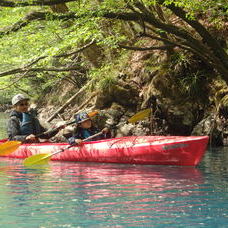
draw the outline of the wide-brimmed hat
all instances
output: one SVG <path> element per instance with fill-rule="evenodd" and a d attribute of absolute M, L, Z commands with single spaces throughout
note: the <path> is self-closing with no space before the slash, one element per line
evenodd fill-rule
<path fill-rule="evenodd" d="M 15 95 L 12 99 L 12 105 L 15 105 L 19 102 L 24 100 L 28 100 L 30 99 L 26 97 L 26 96 L 22 94 L 19 94 Z"/>
<path fill-rule="evenodd" d="M 91 120 L 90 119 L 89 115 L 85 112 L 82 112 L 75 115 L 75 122 L 78 124 L 83 122 L 87 120 Z"/>

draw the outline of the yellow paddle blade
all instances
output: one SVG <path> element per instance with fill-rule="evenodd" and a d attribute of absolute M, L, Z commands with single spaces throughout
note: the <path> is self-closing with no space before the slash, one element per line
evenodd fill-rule
<path fill-rule="evenodd" d="M 52 155 L 51 153 L 46 153 L 48 154 L 38 154 L 31 156 L 27 158 L 23 161 L 24 166 L 42 165 L 46 165 L 49 161 Z"/>
<path fill-rule="evenodd" d="M 8 141 L 0 145 L 0 156 L 8 155 L 15 151 L 21 144 L 21 142 L 19 141 Z"/>
<path fill-rule="evenodd" d="M 146 109 L 137 113 L 128 120 L 129 123 L 134 123 L 147 117 L 149 117 L 150 113 L 151 113 L 151 109 L 149 108 L 150 109 Z"/>

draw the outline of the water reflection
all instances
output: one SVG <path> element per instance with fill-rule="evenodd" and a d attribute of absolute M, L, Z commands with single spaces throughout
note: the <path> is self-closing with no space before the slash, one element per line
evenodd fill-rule
<path fill-rule="evenodd" d="M 36 184 L 48 181 L 48 183 L 59 183 L 59 188 L 61 188 L 61 181 L 65 182 L 67 180 L 70 184 L 70 188 L 83 188 L 92 198 L 110 196 L 114 194 L 113 189 L 121 189 L 121 192 L 131 192 L 135 190 L 140 191 L 151 191 L 155 194 L 160 191 L 166 191 L 172 189 L 190 189 L 203 182 L 203 178 L 199 169 L 191 167 L 180 167 L 158 166 L 143 166 L 107 164 L 81 163 L 66 163 L 52 162 L 50 166 L 42 169 L 26 169 L 20 165 L 20 160 L 12 159 L 13 160 L 1 158 L 7 162 L 7 166 L 0 167 L 0 176 L 3 175 L 7 176 L 12 183 L 21 184 L 21 183 L 32 184 Z"/>
<path fill-rule="evenodd" d="M 219 175 L 227 175 L 228 173 L 228 147 L 225 147 L 221 148 L 211 148 L 209 152 L 205 154 L 203 162 L 201 164 L 202 167 L 204 167 L 205 172 L 211 173 Z"/>
<path fill-rule="evenodd" d="M 173 227 L 178 226 L 186 227 L 186 224 L 193 226 L 203 224 L 212 225 L 218 217 L 213 217 L 219 215 L 219 223 L 225 224 L 226 214 L 226 207 L 224 203 L 224 192 L 214 191 L 215 189 L 213 185 L 205 174 L 205 170 L 201 171 L 202 168 L 184 167 L 156 166 L 125 165 L 113 164 L 51 162 L 49 167 L 41 169 L 26 169 L 21 164 L 21 160 L 1 158 L 0 161 L 0 205 L 6 205 L 0 209 L 3 220 L 1 224 L 9 225 L 9 210 L 11 221 L 23 224 L 29 216 L 30 226 L 40 224 L 44 227 L 123 227 L 134 225 L 135 227 L 144 226 L 154 226 L 165 227 L 168 225 Z"/>
<path fill-rule="evenodd" d="M 6 170 L 1 170 L 0 177 L 7 176 L 6 191 L 0 192 L 12 197 L 14 202 L 13 206 L 22 208 L 26 211 L 37 206 L 37 202 L 41 206 L 40 211 L 44 207 L 49 209 L 45 210 L 45 214 L 52 215 L 64 210 L 68 211 L 68 213 L 77 213 L 89 216 L 94 219 L 104 219 L 107 215 L 115 218 L 123 216 L 128 218 L 125 222 L 139 222 L 147 217 L 149 218 L 158 216 L 157 213 L 173 211 L 181 211 L 188 208 L 182 204 L 182 208 L 176 208 L 173 200 L 180 196 L 184 198 L 198 194 L 197 186 L 203 183 L 203 177 L 198 169 L 190 167 L 176 167 L 142 166 L 103 164 L 81 163 L 57 163 L 52 162 L 49 168 L 39 170 L 25 169 L 18 163 L 13 160 L 6 160 L 8 164 Z M 151 209 L 153 212 L 153 217 L 151 214 Z M 58 203 L 62 202 L 65 206 Z M 169 200 L 169 205 L 166 204 Z"/>

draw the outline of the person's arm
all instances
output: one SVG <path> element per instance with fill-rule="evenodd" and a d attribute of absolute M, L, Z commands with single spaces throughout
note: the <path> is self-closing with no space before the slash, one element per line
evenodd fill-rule
<path fill-rule="evenodd" d="M 83 139 L 81 134 L 78 128 L 76 129 L 75 130 L 72 136 L 67 139 L 69 144 L 73 145 L 74 144 L 81 144 L 82 140 Z"/>
<path fill-rule="evenodd" d="M 57 129 L 48 131 L 48 132 L 40 136 L 39 138 L 44 139 L 49 139 L 57 134 L 62 128 L 61 129 L 59 128 Z M 47 130 L 45 129 L 43 129 L 42 132 L 43 133 Z"/>
<path fill-rule="evenodd" d="M 103 139 L 107 139 L 111 138 L 111 132 L 109 128 L 107 127 L 106 127 L 101 130 L 103 134 L 102 133 Z"/>
<path fill-rule="evenodd" d="M 67 139 L 67 140 L 70 145 L 73 145 L 75 142 L 75 137 L 73 136 Z"/>
<path fill-rule="evenodd" d="M 42 126 L 39 121 L 36 117 L 32 117 L 34 118 L 33 120 L 35 125 L 36 131 L 36 136 L 37 134 L 38 138 L 45 139 L 49 139 L 57 134 L 59 131 L 59 130 L 63 129 L 61 127 L 53 130 L 47 131 L 47 129 Z"/>
<path fill-rule="evenodd" d="M 112 124 L 107 122 L 106 121 L 104 128 L 103 130 L 102 128 L 103 136 L 104 134 L 104 139 L 107 139 L 112 138 L 112 134 L 111 129 L 115 128 L 115 124 L 113 122 Z"/>
<path fill-rule="evenodd" d="M 19 141 L 23 142 L 27 140 L 26 139 L 27 135 L 20 135 L 20 126 L 19 121 L 15 118 L 10 118 L 8 122 L 7 131 L 9 140 L 12 141 Z"/>

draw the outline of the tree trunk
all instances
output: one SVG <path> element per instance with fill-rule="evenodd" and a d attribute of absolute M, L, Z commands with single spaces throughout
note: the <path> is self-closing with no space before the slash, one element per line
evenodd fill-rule
<path fill-rule="evenodd" d="M 65 13 L 69 12 L 69 10 L 66 4 L 64 3 L 60 4 L 58 4 L 50 6 L 50 7 L 54 13 Z"/>

